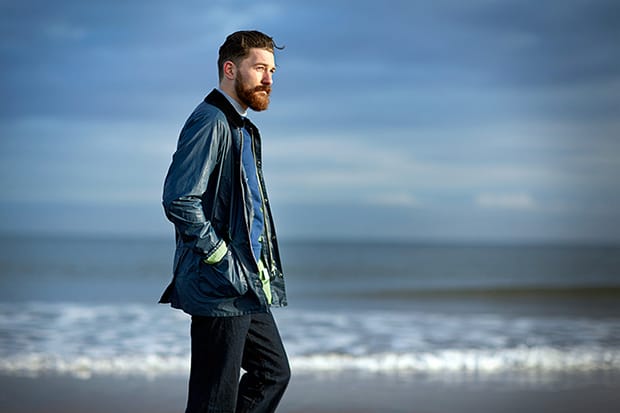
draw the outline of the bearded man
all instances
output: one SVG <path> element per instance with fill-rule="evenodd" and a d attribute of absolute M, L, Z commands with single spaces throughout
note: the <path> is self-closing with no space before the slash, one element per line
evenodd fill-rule
<path fill-rule="evenodd" d="M 262 172 L 261 139 L 258 129 L 246 116 L 247 110 L 263 111 L 268 108 L 275 67 L 274 49 L 280 49 L 272 38 L 258 31 L 239 31 L 228 36 L 219 50 L 218 67 L 220 84 L 197 107 L 183 126 L 164 185 L 163 204 L 167 218 L 175 225 L 176 239 L 173 278 L 160 300 L 191 315 L 191 366 L 186 413 L 274 412 L 290 379 L 289 363 L 270 308 L 287 305 L 284 281 L 274 224 Z M 246 373 L 240 378 L 242 368 Z"/>

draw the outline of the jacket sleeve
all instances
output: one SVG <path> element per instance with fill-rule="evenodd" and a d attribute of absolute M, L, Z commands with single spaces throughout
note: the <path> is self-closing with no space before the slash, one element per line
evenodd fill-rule
<path fill-rule="evenodd" d="M 193 114 L 182 129 L 177 148 L 164 183 L 163 200 L 163 205 L 167 218 L 174 224 L 177 231 L 183 239 L 187 243 L 206 258 L 215 261 L 226 251 L 226 244 L 216 233 L 209 219 L 205 214 L 205 210 L 210 211 L 213 207 L 202 203 L 214 201 L 204 198 L 211 175 L 218 170 L 218 165 L 226 142 L 230 140 L 230 131 L 226 122 L 221 119 Z"/>

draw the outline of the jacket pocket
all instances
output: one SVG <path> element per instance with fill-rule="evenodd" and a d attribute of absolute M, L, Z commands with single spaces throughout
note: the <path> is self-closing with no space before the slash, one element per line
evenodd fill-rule
<path fill-rule="evenodd" d="M 218 262 L 214 264 L 208 264 L 201 261 L 199 267 L 199 283 L 201 291 L 207 296 L 224 297 L 233 297 L 240 296 L 246 293 L 248 289 L 247 283 L 244 274 L 243 267 L 239 261 L 231 247 L 229 249 L 224 257 Z"/>

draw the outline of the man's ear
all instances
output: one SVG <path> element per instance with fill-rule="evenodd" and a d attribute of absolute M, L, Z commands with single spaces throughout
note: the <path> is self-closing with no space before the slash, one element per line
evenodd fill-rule
<path fill-rule="evenodd" d="M 224 77 L 225 77 L 230 80 L 234 80 L 236 72 L 236 65 L 231 61 L 225 61 L 223 65 L 223 71 Z"/>

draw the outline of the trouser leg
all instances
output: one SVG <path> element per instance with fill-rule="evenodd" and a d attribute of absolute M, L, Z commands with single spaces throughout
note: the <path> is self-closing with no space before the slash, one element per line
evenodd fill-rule
<path fill-rule="evenodd" d="M 186 413 L 234 413 L 238 392 L 238 387 L 243 351 L 251 320 L 250 316 L 228 317 L 205 317 L 193 316 L 191 324 L 191 365 L 188 398 Z"/>
<path fill-rule="evenodd" d="M 282 397 L 290 379 L 290 369 L 288 360 L 278 329 L 271 313 L 252 314 L 243 354 L 242 367 L 246 372 L 240 380 L 236 413 L 269 413 L 274 412 Z"/>

